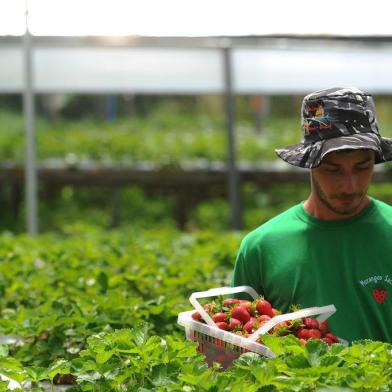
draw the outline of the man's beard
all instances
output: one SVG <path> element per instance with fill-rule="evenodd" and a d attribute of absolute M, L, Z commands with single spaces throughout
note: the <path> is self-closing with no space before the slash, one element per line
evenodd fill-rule
<path fill-rule="evenodd" d="M 354 204 L 349 205 L 341 207 L 336 207 L 331 204 L 316 179 L 312 175 L 312 183 L 313 189 L 317 197 L 324 205 L 326 207 L 333 212 L 339 215 L 345 216 L 354 214 L 360 206 L 367 193 L 367 189 L 364 193 L 352 193 L 348 194 L 346 193 L 342 193 L 332 194 L 329 198 L 336 199 L 341 199 L 355 197 Z"/>

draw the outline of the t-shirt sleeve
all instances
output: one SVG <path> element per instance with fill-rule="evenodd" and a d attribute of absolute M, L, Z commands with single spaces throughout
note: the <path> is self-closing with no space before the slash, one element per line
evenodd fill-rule
<path fill-rule="evenodd" d="M 245 285 L 253 287 L 259 294 L 262 294 L 261 279 L 259 272 L 259 266 L 261 261 L 249 250 L 244 242 L 243 242 L 238 252 L 234 269 L 232 276 L 231 283 L 232 287 L 240 286 Z"/>

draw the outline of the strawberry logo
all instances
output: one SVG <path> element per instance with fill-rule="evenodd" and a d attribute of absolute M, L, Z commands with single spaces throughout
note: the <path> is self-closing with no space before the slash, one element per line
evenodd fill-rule
<path fill-rule="evenodd" d="M 373 288 L 373 295 L 376 301 L 380 304 L 384 302 L 386 300 L 387 296 L 387 291 L 384 289 L 379 289 L 375 288 L 374 290 Z"/>

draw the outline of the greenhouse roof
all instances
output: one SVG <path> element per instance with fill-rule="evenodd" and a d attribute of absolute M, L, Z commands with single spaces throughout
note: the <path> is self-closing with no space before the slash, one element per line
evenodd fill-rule
<path fill-rule="evenodd" d="M 356 86 L 373 93 L 388 94 L 392 92 L 392 42 L 389 38 L 333 39 L 329 38 L 239 37 L 226 38 L 212 37 L 187 38 L 173 37 L 32 37 L 33 56 L 34 90 L 39 93 L 96 93 L 163 94 L 222 94 L 224 90 L 223 49 L 230 48 L 233 77 L 233 91 L 237 94 L 300 94 L 333 85 Z M 0 37 L 0 93 L 21 93 L 24 87 L 23 50 L 23 37 Z"/>
<path fill-rule="evenodd" d="M 41 93 L 109 93 L 154 94 L 221 94 L 225 90 L 222 49 L 230 48 L 233 74 L 233 91 L 238 94 L 280 94 L 303 93 L 333 85 L 354 85 L 374 93 L 392 93 L 392 26 L 389 22 L 388 0 L 379 0 L 364 7 L 352 0 L 331 0 L 327 3 L 305 1 L 213 0 L 201 0 L 194 2 L 179 0 L 145 0 L 141 1 L 115 0 L 1 0 L 0 5 L 0 93 L 21 93 L 24 87 L 24 53 L 23 36 L 26 30 L 26 4 L 28 4 L 28 26 L 32 36 L 31 44 L 34 79 L 34 91 Z"/>

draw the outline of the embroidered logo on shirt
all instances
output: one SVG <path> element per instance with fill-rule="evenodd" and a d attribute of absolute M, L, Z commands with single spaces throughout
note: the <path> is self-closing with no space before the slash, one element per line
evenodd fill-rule
<path fill-rule="evenodd" d="M 362 287 L 366 287 L 373 299 L 379 304 L 384 303 L 387 299 L 388 295 L 387 288 L 392 285 L 392 276 L 388 274 L 384 275 L 376 275 L 370 276 L 365 279 L 359 280 L 359 282 Z"/>
<path fill-rule="evenodd" d="M 387 291 L 384 289 L 380 289 L 374 288 L 373 291 L 373 296 L 378 303 L 380 304 L 384 302 L 386 300 L 387 296 Z"/>

